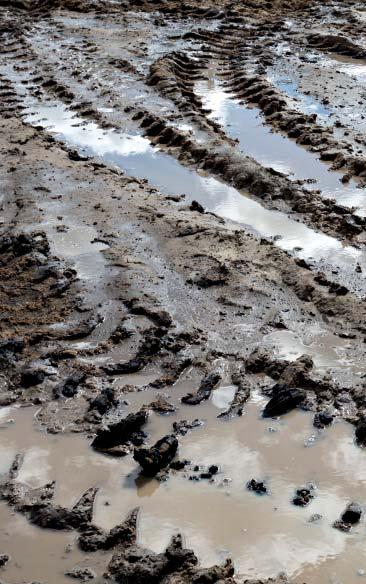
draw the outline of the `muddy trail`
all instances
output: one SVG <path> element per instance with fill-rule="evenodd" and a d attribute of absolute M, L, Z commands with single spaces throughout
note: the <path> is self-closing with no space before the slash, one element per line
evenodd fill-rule
<path fill-rule="evenodd" d="M 0 0 L 0 538 L 0 581 L 5 584 L 66 584 L 72 580 L 127 584 L 356 584 L 366 577 L 365 527 L 366 353 L 366 11 L 363 3 L 351 0 L 206 2 L 102 0 Z"/>

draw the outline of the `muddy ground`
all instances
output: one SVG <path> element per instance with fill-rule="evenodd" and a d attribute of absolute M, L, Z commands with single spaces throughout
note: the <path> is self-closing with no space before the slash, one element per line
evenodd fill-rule
<path fill-rule="evenodd" d="M 0 579 L 8 584 L 39 581 L 59 584 L 76 579 L 99 582 L 184 584 L 191 583 L 358 582 L 365 572 L 363 509 L 363 448 L 366 443 L 365 342 L 366 200 L 366 14 L 363 3 L 350 0 L 282 2 L 249 1 L 205 3 L 164 1 L 0 0 L 0 131 L 1 213 L 0 236 L 0 421 L 2 425 Z M 271 449 L 271 470 L 280 490 L 296 487 L 292 500 L 276 500 L 275 480 L 247 461 L 248 451 L 262 456 L 266 447 Z M 119 480 L 112 493 L 127 504 L 106 516 L 100 501 L 110 467 Z M 327 526 L 307 537 L 296 508 L 311 506 L 318 487 L 322 510 L 306 518 L 316 529 L 322 515 Z M 209 500 L 213 487 L 226 491 L 237 472 L 241 486 L 227 507 L 217 493 L 201 517 L 200 501 Z M 29 453 L 38 441 L 51 457 L 46 475 L 37 457 L 32 472 Z M 312 450 L 292 449 L 298 431 L 318 445 Z M 329 470 L 326 464 L 346 439 L 349 454 Z M 80 462 L 74 478 L 64 463 L 74 449 Z M 282 528 L 270 514 L 282 507 L 285 519 Z M 241 504 L 245 507 L 247 525 L 240 524 Z M 276 431 L 286 432 L 286 440 L 276 442 Z M 311 484 L 318 471 L 324 486 Z M 145 519 L 154 512 L 156 529 Z"/>

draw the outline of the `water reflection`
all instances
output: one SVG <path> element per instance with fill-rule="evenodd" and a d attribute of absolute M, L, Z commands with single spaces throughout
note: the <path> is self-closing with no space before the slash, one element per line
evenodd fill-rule
<path fill-rule="evenodd" d="M 52 479 L 57 479 L 56 500 L 70 506 L 85 489 L 93 485 L 99 486 L 94 521 L 107 529 L 116 524 L 134 507 L 141 506 L 139 536 L 141 543 L 157 551 L 163 549 L 172 534 L 182 530 L 188 545 L 196 548 L 204 565 L 220 561 L 224 555 L 231 554 L 239 571 L 246 577 L 255 574 L 261 577 L 272 576 L 282 569 L 300 578 L 310 566 L 316 566 L 318 576 L 312 582 L 328 582 L 335 563 L 339 562 L 346 584 L 355 583 L 353 548 L 346 547 L 349 539 L 357 544 L 363 539 L 363 525 L 359 526 L 348 536 L 332 529 L 332 524 L 350 499 L 365 502 L 363 485 L 366 475 L 366 464 L 362 452 L 353 442 L 352 427 L 343 423 L 335 423 L 328 431 L 319 433 L 311 449 L 303 447 L 305 440 L 315 432 L 311 424 L 311 414 L 294 412 L 278 420 L 264 420 L 259 416 L 265 400 L 259 393 L 247 404 L 243 417 L 227 422 L 217 419 L 218 407 L 226 405 L 233 386 L 225 386 L 214 391 L 212 400 L 194 409 L 194 415 L 206 418 L 206 425 L 180 438 L 179 457 L 188 459 L 202 468 L 215 463 L 221 468 L 214 481 L 188 481 L 191 470 L 170 473 L 170 478 L 163 483 L 142 477 L 138 467 L 131 456 L 116 459 L 94 452 L 81 435 L 49 436 L 33 428 L 33 411 L 29 409 L 11 410 L 15 423 L 2 432 L 2 453 L 10 463 L 11 455 L 22 450 L 26 453 L 20 478 L 36 485 Z M 173 416 L 168 417 L 151 414 L 146 430 L 151 434 L 151 443 L 171 430 L 174 419 L 192 419 L 192 409 L 179 403 L 179 396 L 188 389 L 183 381 L 182 387 L 175 388 L 168 398 L 181 407 Z M 308 508 L 296 508 L 291 503 L 294 489 L 311 481 L 316 485 L 316 496 Z M 271 496 L 259 498 L 246 490 L 246 483 L 251 477 L 267 480 Z M 154 393 L 148 396 L 141 393 L 129 395 L 130 411 L 149 401 Z M 323 516 L 316 523 L 308 523 L 313 513 Z"/>
<path fill-rule="evenodd" d="M 64 105 L 60 104 L 56 106 L 37 106 L 37 112 L 27 115 L 27 121 L 36 124 L 40 123 L 74 144 L 89 153 L 102 155 L 107 162 L 116 164 L 125 171 L 139 177 L 148 179 L 150 184 L 169 194 L 181 194 L 183 190 L 190 199 L 196 198 L 205 204 L 206 208 L 225 218 L 250 226 L 266 237 L 276 237 L 276 245 L 289 251 L 299 248 L 298 255 L 305 258 L 311 258 L 316 261 L 325 260 L 334 264 L 341 270 L 355 270 L 357 263 L 366 265 L 363 252 L 351 246 L 345 246 L 336 239 L 314 231 L 302 223 L 292 220 L 285 214 L 269 210 L 242 194 L 233 187 L 225 184 L 212 177 L 205 177 L 180 165 L 174 158 L 153 148 L 147 140 L 143 138 L 144 150 L 143 154 L 134 148 L 134 135 L 128 141 L 126 134 L 120 134 L 112 130 L 102 130 L 93 123 L 83 122 L 83 129 L 75 128 L 71 122 L 75 122 L 78 117 L 71 115 Z"/>
<path fill-rule="evenodd" d="M 277 133 L 271 131 L 269 127 L 264 125 L 260 110 L 256 108 L 249 108 L 240 103 L 237 99 L 230 97 L 216 79 L 197 82 L 195 90 L 203 100 L 204 106 L 212 110 L 211 116 L 224 127 L 228 135 L 239 140 L 239 144 L 244 153 L 253 157 L 264 166 L 271 167 L 290 176 L 294 179 L 315 181 L 315 186 L 310 184 L 306 187 L 320 189 L 324 197 L 335 198 L 339 203 L 352 207 L 359 207 L 365 211 L 365 190 L 357 187 L 356 183 L 352 182 L 346 186 L 340 182 L 341 177 L 339 173 L 330 171 L 328 166 L 320 161 L 316 155 L 299 146 L 293 141 Z M 294 83 L 287 81 L 279 83 L 280 88 L 286 91 L 293 97 L 296 93 L 296 87 Z M 328 110 L 312 102 L 310 96 L 306 103 L 314 111 L 323 115 L 329 115 Z"/>

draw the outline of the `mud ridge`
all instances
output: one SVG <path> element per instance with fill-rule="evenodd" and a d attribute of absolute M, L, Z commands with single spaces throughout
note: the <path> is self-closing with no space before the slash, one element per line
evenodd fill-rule
<path fill-rule="evenodd" d="M 272 127 L 286 134 L 289 138 L 294 139 L 297 143 L 313 152 L 319 153 L 321 160 L 331 163 L 331 169 L 342 172 L 345 182 L 354 176 L 366 179 L 366 164 L 365 159 L 348 154 L 350 146 L 346 144 L 341 144 L 333 138 L 333 130 L 320 126 L 316 123 L 316 114 L 309 115 L 297 112 L 289 107 L 285 98 L 264 76 L 249 77 L 238 68 L 238 72 L 233 74 L 231 80 L 227 82 L 227 89 L 241 99 L 260 108 L 264 115 L 267 123 Z"/>
<path fill-rule="evenodd" d="M 364 232 L 365 219 L 353 214 L 349 209 L 338 204 L 334 200 L 324 199 L 318 195 L 297 187 L 283 175 L 272 169 L 266 169 L 253 159 L 237 152 L 237 150 L 226 145 L 222 147 L 218 141 L 211 146 L 201 145 L 178 130 L 168 125 L 161 119 L 154 115 L 141 110 L 134 114 L 133 119 L 140 122 L 145 134 L 153 143 L 163 145 L 183 162 L 188 164 L 192 164 L 212 173 L 239 189 L 244 189 L 259 199 L 271 209 L 283 210 L 282 202 L 292 211 L 301 215 L 302 219 L 310 226 L 330 235 L 346 237 L 351 241 Z"/>
<path fill-rule="evenodd" d="M 170 99 L 185 113 L 203 129 L 210 129 L 219 134 L 224 134 L 219 125 L 205 117 L 205 111 L 201 100 L 194 92 L 194 87 L 195 81 L 201 77 L 204 62 L 195 62 L 182 52 L 175 52 L 163 57 L 151 65 L 150 72 L 147 82 L 149 86 L 155 86 L 161 94 Z"/>
<path fill-rule="evenodd" d="M 356 59 L 366 59 L 366 50 L 360 46 L 357 45 L 349 39 L 343 36 L 315 34 L 308 36 L 308 44 L 312 47 L 341 55 L 350 56 Z"/>

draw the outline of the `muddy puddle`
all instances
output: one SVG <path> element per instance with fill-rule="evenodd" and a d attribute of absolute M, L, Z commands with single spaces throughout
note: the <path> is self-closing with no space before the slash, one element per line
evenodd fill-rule
<path fill-rule="evenodd" d="M 246 195 L 212 177 L 206 177 L 184 167 L 173 158 L 152 146 L 148 139 L 137 134 L 125 133 L 115 130 L 105 130 L 98 127 L 96 123 L 83 121 L 61 104 L 31 106 L 25 116 L 26 121 L 36 126 L 40 125 L 79 149 L 82 153 L 101 157 L 110 164 L 117 166 L 129 175 L 148 180 L 150 184 L 166 194 L 186 194 L 188 200 L 196 199 L 205 205 L 206 209 L 220 216 L 248 226 L 264 237 L 271 238 L 283 249 L 296 254 L 300 257 L 312 260 L 326 270 L 336 265 L 339 273 L 352 271 L 352 279 L 355 292 L 363 295 L 364 277 L 355 278 L 355 271 L 357 264 L 366 265 L 363 252 L 351 246 L 346 246 L 336 239 L 314 231 L 303 224 L 293 220 L 283 213 L 266 209 Z"/>
<path fill-rule="evenodd" d="M 185 194 L 188 200 L 197 199 L 210 211 L 224 218 L 243 224 L 262 236 L 274 240 L 276 245 L 289 252 L 313 262 L 326 272 L 336 267 L 338 273 L 346 272 L 351 276 L 350 288 L 360 295 L 364 293 L 364 277 L 354 273 L 358 265 L 366 266 L 365 256 L 359 249 L 346 245 L 334 238 L 317 232 L 283 213 L 266 209 L 259 203 L 250 199 L 249 195 L 217 180 L 182 166 L 176 159 L 152 145 L 148 139 L 140 134 L 137 128 L 134 132 L 100 128 L 95 122 L 87 122 L 68 109 L 62 102 L 42 99 L 42 104 L 31 96 L 20 82 L 23 76 L 12 67 L 11 73 L 26 106 L 24 118 L 30 124 L 40 126 L 57 135 L 84 154 L 100 157 L 110 165 L 114 165 L 131 176 L 148 180 L 152 186 L 167 194 Z M 281 135 L 273 133 L 258 120 L 258 113 L 255 109 L 247 108 L 228 96 L 216 80 L 197 85 L 196 89 L 202 96 L 205 103 L 219 119 L 229 133 L 245 143 L 245 151 L 265 165 L 271 166 L 295 178 L 317 181 L 314 188 L 323 187 L 322 194 L 337 198 L 342 204 L 357 206 L 361 215 L 365 189 L 358 189 L 354 183 L 346 186 L 339 182 L 339 174 L 332 172 L 313 155 Z M 88 262 L 88 254 L 84 253 L 80 267 L 87 277 L 93 270 L 93 261 Z M 96 257 L 98 243 L 93 245 L 93 252 L 89 258 Z M 309 176 L 314 166 L 318 179 Z M 103 266 L 104 261 L 99 253 L 98 261 Z M 250 139 L 246 136 L 249 128 Z M 246 150 L 250 143 L 250 151 Z"/>
<path fill-rule="evenodd" d="M 62 257 L 65 262 L 70 264 L 76 271 L 78 280 L 83 283 L 83 297 L 85 305 L 92 306 L 98 298 L 98 305 L 96 309 L 96 318 L 98 323 L 86 341 L 69 341 L 68 345 L 73 348 L 82 349 L 92 348 L 108 338 L 115 325 L 115 320 L 119 309 L 119 305 L 108 285 L 109 280 L 114 277 L 115 269 L 109 265 L 103 253 L 110 246 L 98 237 L 98 233 L 94 227 L 86 225 L 84 214 L 77 213 L 74 207 L 67 208 L 63 201 L 49 200 L 42 203 L 46 219 L 38 224 L 47 234 L 52 251 L 57 257 Z M 57 328 L 68 327 L 67 323 L 59 323 L 53 326 Z M 60 230 L 60 217 L 63 218 Z"/>
<path fill-rule="evenodd" d="M 329 120 L 328 116 L 332 115 L 332 111 L 329 106 L 327 106 L 316 100 L 313 96 L 304 94 L 299 90 L 298 85 L 293 79 L 269 73 L 267 75 L 268 80 L 272 83 L 288 97 L 290 102 L 299 108 L 303 112 L 310 114 L 317 114 L 319 121 L 325 123 Z"/>
<path fill-rule="evenodd" d="M 73 580 L 66 576 L 65 572 L 71 570 L 75 567 L 91 567 L 87 556 L 73 547 L 74 535 L 42 530 L 29 525 L 26 519 L 19 515 L 15 515 L 4 503 L 0 503 L 0 533 L 1 551 L 6 550 L 7 554 L 11 557 L 6 570 L 1 569 L 1 577 L 15 584 L 32 581 L 39 582 L 61 584 L 70 584 Z M 98 553 L 93 559 L 93 572 L 102 574 L 106 564 L 106 558 Z M 96 584 L 105 582 L 104 578 L 98 577 L 92 581 Z"/>
<path fill-rule="evenodd" d="M 340 65 L 338 67 L 339 71 L 346 74 L 351 77 L 352 77 L 362 84 L 366 84 L 366 60 L 354 59 L 340 55 L 337 55 L 332 58 Z"/>
<path fill-rule="evenodd" d="M 185 50 L 187 43 L 183 35 L 200 29 L 202 24 L 188 17 L 178 25 L 175 19 L 165 16 L 163 27 L 159 25 L 160 16 L 158 11 L 152 14 L 130 11 L 128 18 L 128 26 L 125 31 L 127 38 L 120 38 L 121 24 L 117 16 L 116 21 L 112 14 L 107 23 L 93 16 L 76 13 L 72 16 L 66 16 L 60 11 L 54 18 L 52 23 L 61 28 L 61 34 L 53 34 L 58 28 L 39 26 L 34 26 L 29 37 L 33 47 L 42 54 L 45 48 L 45 42 L 50 46 L 54 53 L 55 62 L 59 61 L 56 54 L 64 53 L 67 46 L 66 58 L 71 62 L 75 57 L 75 50 L 86 35 L 92 43 L 97 42 L 98 47 L 112 56 L 119 58 L 123 57 L 132 62 L 137 71 L 144 75 L 148 75 L 150 65 L 158 58 L 174 50 Z M 77 59 L 80 64 L 84 62 L 84 66 L 90 69 L 93 78 L 100 82 L 104 75 L 108 75 L 108 68 L 104 65 L 93 73 L 87 55 L 78 52 Z M 134 51 L 135 38 L 140 35 L 149 40 L 145 51 Z M 216 31 L 220 25 L 220 20 L 213 19 L 205 23 L 205 30 Z M 115 76 L 114 83 L 121 77 Z"/>
<path fill-rule="evenodd" d="M 181 409 L 170 417 L 151 414 L 146 428 L 153 441 L 169 431 L 174 420 L 198 417 L 206 421 L 203 426 L 180 438 L 179 457 L 188 459 L 202 471 L 213 463 L 221 467 L 213 482 L 190 480 L 190 476 L 199 476 L 194 470 L 172 472 L 165 482 L 142 478 L 132 456 L 117 460 L 94 452 L 85 438 L 79 435 L 50 436 L 37 429 L 34 409 L 2 409 L 1 416 L 0 470 L 6 472 L 14 455 L 23 450 L 26 456 L 18 480 L 37 486 L 49 480 L 57 480 L 56 502 L 70 507 L 85 489 L 93 485 L 99 486 L 94 515 L 95 524 L 110 529 L 135 506 L 140 506 L 139 542 L 157 551 L 163 550 L 173 533 L 183 531 L 187 545 L 195 548 L 203 565 L 220 562 L 227 556 L 233 557 L 238 572 L 244 576 L 269 577 L 284 569 L 300 583 L 306 578 L 315 583 L 359 583 L 358 571 L 366 569 L 365 527 L 362 522 L 349 536 L 337 531 L 331 525 L 351 499 L 366 503 L 364 484 L 366 476 L 366 460 L 362 451 L 353 444 L 352 426 L 339 422 L 323 434 L 312 427 L 310 414 L 295 412 L 278 421 L 260 419 L 260 411 L 266 401 L 257 394 L 249 401 L 244 417 L 229 421 L 218 420 L 217 416 L 232 399 L 234 388 L 228 384 L 214 391 L 211 401 L 193 410 L 179 403 L 179 399 L 193 384 L 188 382 L 178 384 L 169 391 L 169 399 Z M 1 551 L 12 554 L 12 559 L 3 571 L 4 578 L 18 584 L 26 578 L 50 581 L 45 556 L 52 559 L 52 583 L 61 584 L 69 580 L 62 574 L 76 565 L 89 566 L 101 577 L 109 556 L 101 553 L 85 555 L 76 548 L 73 535 L 42 531 L 28 524 L 2 504 L 0 510 L 2 520 Z M 310 483 L 315 484 L 316 496 L 307 508 L 296 508 L 291 502 L 295 488 Z M 246 482 L 252 478 L 265 479 L 270 495 L 258 496 L 246 490 Z M 150 391 L 127 395 L 130 411 L 150 401 L 155 393 Z"/>
<path fill-rule="evenodd" d="M 55 253 L 63 257 L 72 259 L 79 277 L 85 280 L 91 280 L 104 275 L 104 264 L 103 257 L 99 252 L 109 248 L 104 242 L 96 241 L 98 233 L 91 227 L 76 226 L 68 229 L 67 233 L 59 233 L 53 234 L 53 244 Z"/>
<path fill-rule="evenodd" d="M 330 171 L 328 166 L 319 160 L 317 156 L 301 147 L 291 140 L 273 131 L 265 125 L 259 109 L 254 107 L 249 108 L 226 92 L 223 86 L 215 79 L 210 80 L 201 81 L 196 84 L 196 91 L 203 101 L 203 105 L 211 111 L 210 117 L 219 123 L 230 137 L 238 140 L 239 148 L 246 154 L 252 157 L 266 167 L 270 167 L 289 176 L 292 180 L 304 180 L 308 189 L 320 189 L 323 197 L 336 199 L 340 204 L 351 207 L 356 207 L 359 214 L 365 215 L 366 211 L 365 189 L 358 188 L 354 180 L 347 186 L 341 183 L 342 175 L 336 172 Z M 304 102 L 310 113 L 318 113 L 324 116 L 329 114 L 328 110 L 310 98 Z M 297 91 L 296 85 L 288 80 L 277 83 L 284 91 L 294 98 Z"/>
<path fill-rule="evenodd" d="M 336 336 L 328 333 L 317 326 L 315 326 L 304 331 L 296 332 L 285 330 L 272 332 L 266 335 L 264 339 L 265 344 L 270 348 L 282 359 L 294 360 L 304 354 L 312 355 L 315 367 L 319 370 L 326 370 L 330 369 L 335 370 L 342 370 L 346 373 L 354 372 L 359 375 L 366 372 L 366 368 L 363 359 L 357 360 L 352 355 L 352 360 L 347 353 L 352 349 L 352 343 L 348 340 Z"/>
<path fill-rule="evenodd" d="M 318 65 L 331 69 L 336 69 L 336 73 L 343 73 L 353 78 L 361 84 L 366 84 L 366 59 L 355 58 L 348 56 L 335 53 L 329 53 L 325 55 L 315 51 L 310 53 L 310 54 Z"/>
<path fill-rule="evenodd" d="M 286 42 L 280 42 L 275 51 L 277 57 L 276 64 L 267 69 L 267 77 L 283 93 L 294 108 L 306 113 L 317 113 L 317 123 L 333 129 L 334 135 L 340 140 L 347 138 L 349 128 L 364 132 L 365 126 L 364 108 L 362 106 L 362 97 L 366 81 L 366 60 L 353 58 L 335 53 L 326 53 L 315 50 L 302 50 L 297 47 Z M 360 154 L 364 153 L 363 143 L 361 139 L 357 144 Z M 335 124 L 336 120 L 340 121 L 342 125 L 347 128 L 344 132 Z"/>

